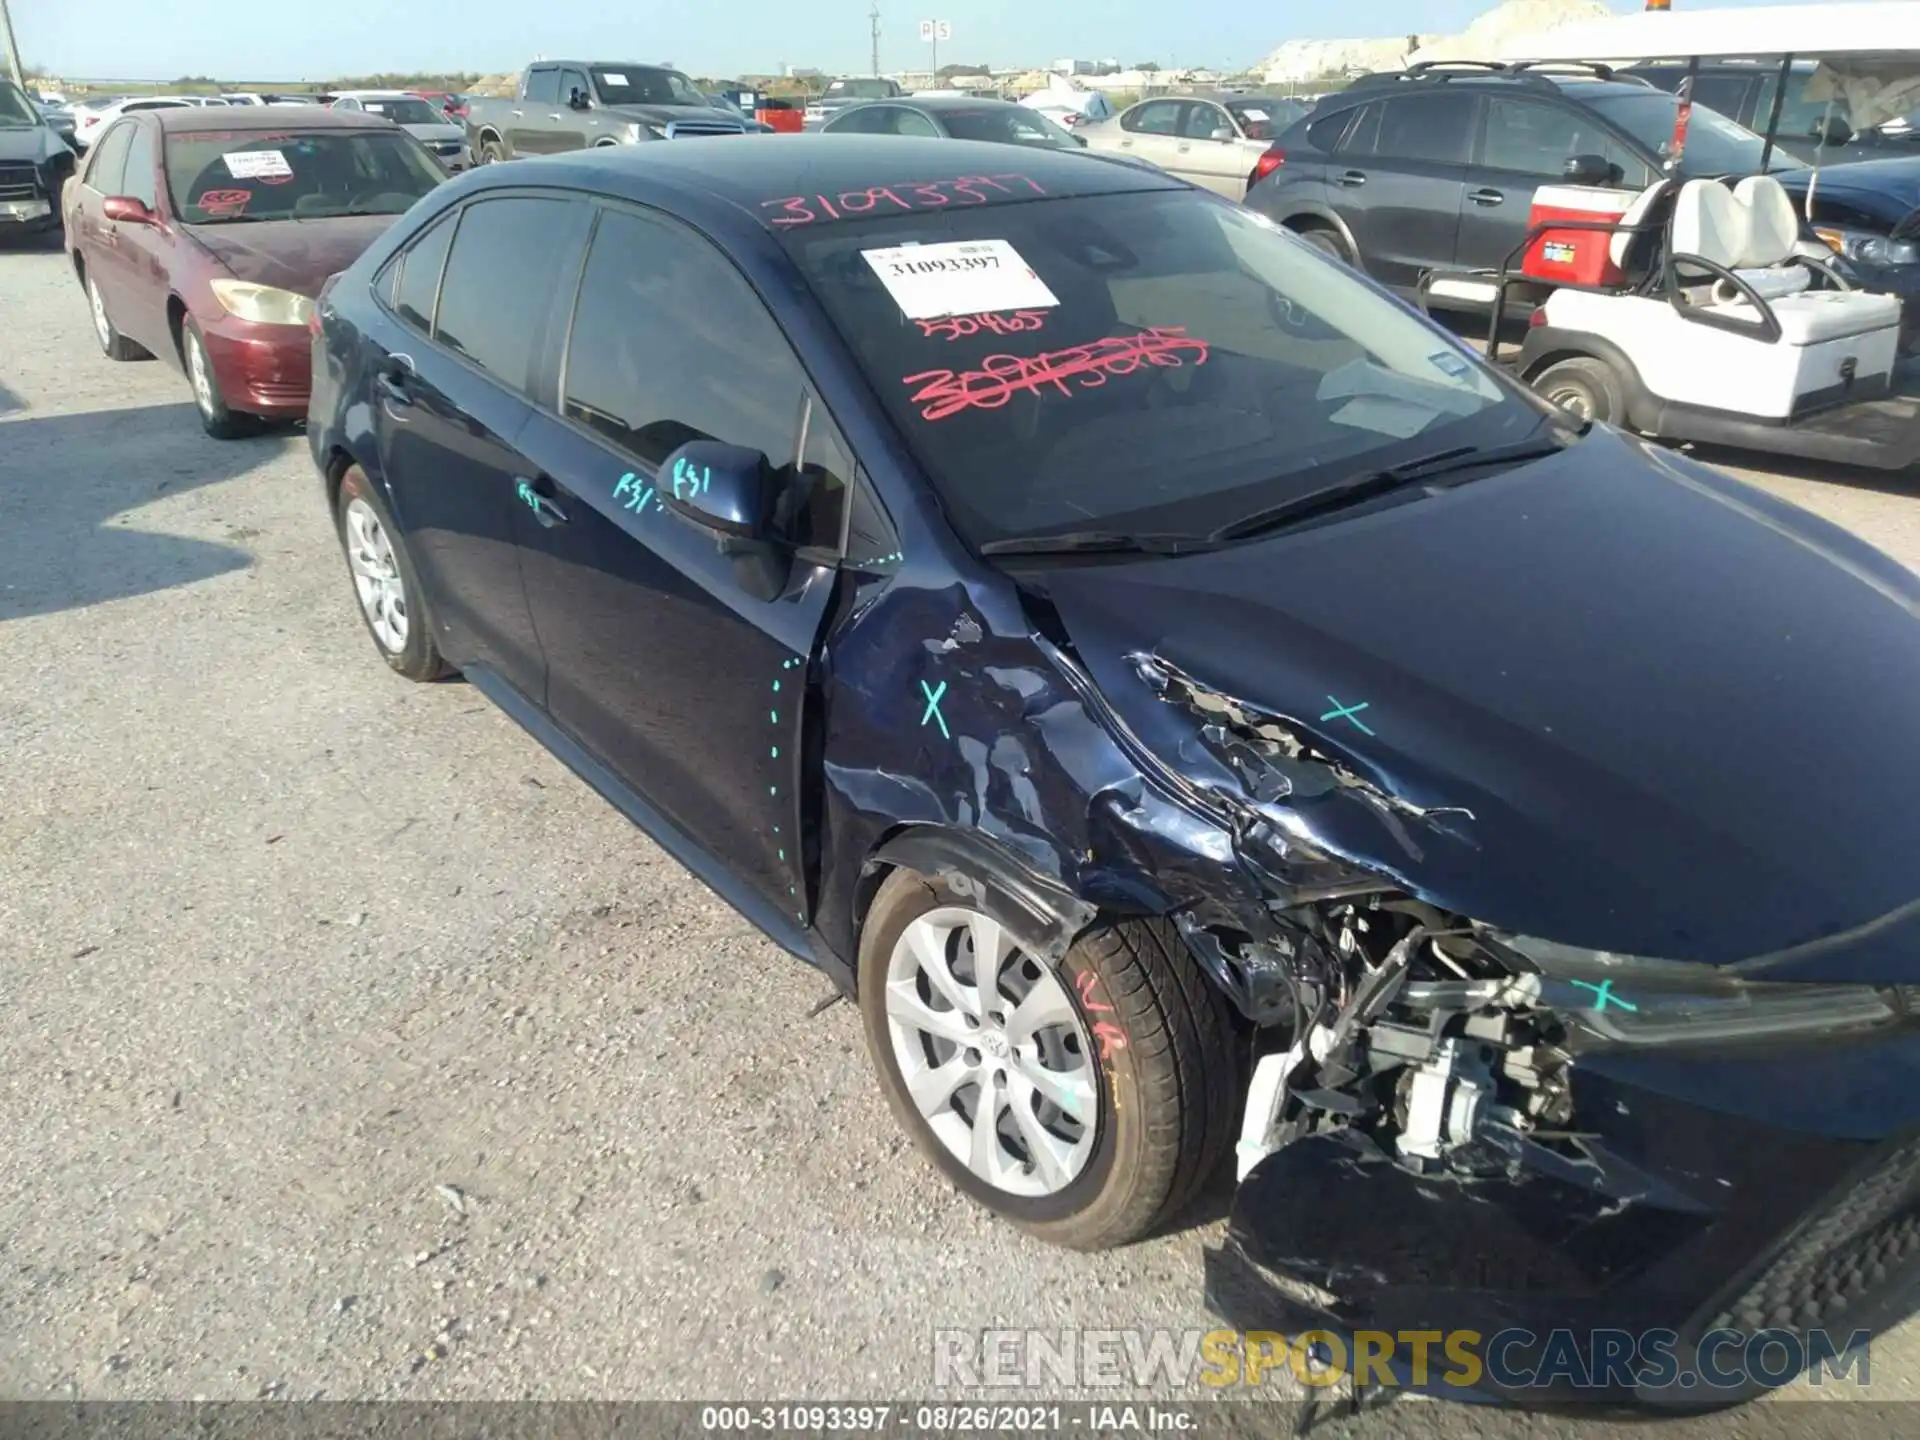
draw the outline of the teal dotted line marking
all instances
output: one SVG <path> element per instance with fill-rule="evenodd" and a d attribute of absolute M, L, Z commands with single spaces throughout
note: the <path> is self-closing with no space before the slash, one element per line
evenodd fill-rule
<path fill-rule="evenodd" d="M 769 711 L 770 723 L 777 728 L 780 724 L 779 698 L 783 692 L 784 679 L 777 677 L 772 681 L 771 692 L 774 698 Z M 788 890 L 789 897 L 796 902 L 795 918 L 804 924 L 806 917 L 803 909 L 799 908 L 797 900 L 797 887 L 789 883 Z M 799 668 L 803 662 L 797 658 L 789 658 L 781 663 L 780 670 L 783 675 Z M 781 752 L 777 741 L 770 745 L 770 759 L 778 760 Z M 776 848 L 779 860 L 784 863 L 787 858 L 783 840 Z M 780 787 L 776 783 L 769 786 L 769 796 L 777 801 Z M 782 826 L 776 822 L 772 827 L 772 833 L 777 837 L 782 836 Z"/>
<path fill-rule="evenodd" d="M 903 552 L 897 551 L 889 554 L 868 559 L 854 562 L 858 567 L 871 567 L 903 562 L 904 558 Z"/>

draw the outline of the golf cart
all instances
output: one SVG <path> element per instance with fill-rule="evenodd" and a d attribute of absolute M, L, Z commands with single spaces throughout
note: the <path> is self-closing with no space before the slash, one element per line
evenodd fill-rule
<path fill-rule="evenodd" d="M 1527 41 L 1526 61 L 1555 64 L 1684 60 L 1688 65 L 1664 176 L 1642 192 L 1617 190 L 1604 156 L 1570 158 L 1565 183 L 1537 189 L 1526 237 L 1494 275 L 1428 277 L 1434 287 L 1471 279 L 1495 289 L 1488 354 L 1512 367 L 1541 393 L 1576 412 L 1660 439 L 1703 442 L 1881 469 L 1902 469 L 1920 460 L 1920 367 L 1900 362 L 1901 302 L 1859 288 L 1833 250 L 1807 229 L 1785 188 L 1766 171 L 1776 137 L 1785 77 L 1797 60 L 1820 62 L 1808 90 L 1844 102 L 1858 125 L 1906 114 L 1920 98 L 1920 3 L 1783 5 L 1735 11 L 1651 12 L 1567 27 Z M 1703 56 L 1765 59 L 1782 67 L 1758 175 L 1683 179 L 1678 175 L 1692 112 L 1691 89 Z M 1501 344 L 1501 327 L 1514 298 L 1531 306 L 1527 337 L 1516 353 Z"/>

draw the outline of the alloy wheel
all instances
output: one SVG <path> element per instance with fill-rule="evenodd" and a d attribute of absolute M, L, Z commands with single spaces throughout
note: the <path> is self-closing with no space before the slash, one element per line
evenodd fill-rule
<path fill-rule="evenodd" d="M 215 416 L 216 410 L 212 382 L 207 359 L 202 345 L 194 335 L 189 334 L 186 339 L 185 349 L 190 383 L 198 406 L 204 415 L 210 418 Z"/>
<path fill-rule="evenodd" d="M 93 322 L 99 342 L 103 349 L 111 348 L 113 337 L 113 330 L 105 309 L 104 300 L 96 280 L 89 276 L 86 286 Z"/>
<path fill-rule="evenodd" d="M 399 655 L 407 645 L 409 618 L 404 584 L 392 546 L 376 511 L 363 499 L 356 497 L 350 501 L 345 511 L 346 549 L 360 604 L 378 643 L 391 654 Z"/>
<path fill-rule="evenodd" d="M 1076 1181 L 1093 1155 L 1100 1096 L 1090 1038 L 1078 1010 L 1056 972 L 1022 952 L 996 921 L 973 909 L 943 906 L 911 921 L 893 949 L 887 968 L 886 1005 L 889 1039 L 907 1092 L 937 1139 L 979 1179 L 1005 1193 L 1030 1197 L 1053 1195 Z"/>

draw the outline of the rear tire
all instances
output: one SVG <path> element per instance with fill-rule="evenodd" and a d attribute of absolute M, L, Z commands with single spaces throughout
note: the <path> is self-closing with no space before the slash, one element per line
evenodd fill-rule
<path fill-rule="evenodd" d="M 1345 243 L 1336 231 L 1327 226 L 1317 225 L 1294 230 L 1300 239 L 1342 264 L 1350 266 L 1355 262 Z"/>
<path fill-rule="evenodd" d="M 895 871 L 877 893 L 861 934 L 857 987 L 870 1052 L 892 1111 L 931 1160 L 961 1192 L 1044 1241 L 1077 1250 L 1098 1251 L 1137 1241 L 1180 1213 L 1217 1170 L 1230 1147 L 1241 1101 L 1240 1066 L 1226 1002 L 1191 959 L 1174 926 L 1163 920 L 1130 920 L 1085 936 L 1054 966 L 1012 948 L 992 992 L 980 986 L 975 934 L 961 917 L 980 914 L 971 893 L 912 872 Z M 1033 1135 L 1027 1118 L 1049 1127 L 1071 1159 L 1066 1176 L 1048 1186 L 1031 1158 L 1023 1169 L 1016 1156 L 999 1181 L 953 1147 L 973 1128 L 984 1096 L 1008 1107 L 999 1125 L 1002 1135 Z M 924 1040 L 899 1008 L 901 988 L 925 973 L 926 936 L 954 933 L 951 975 L 982 1015 L 959 1005 L 919 1009 L 976 1044 L 914 1051 Z M 1050 1111 L 1024 1085 L 1043 1037 L 1025 1038 L 1019 1021 L 1025 998 L 1050 986 L 1057 1019 L 1045 1034 L 1050 1075 L 1070 1078 L 1076 1109 Z M 947 1080 L 948 1096 L 924 1107 L 934 1072 L 954 1065 L 983 1076 L 978 1085 Z M 1012 1039 L 1013 1058 L 992 1059 L 1006 1050 L 989 1032 Z M 1029 1108 L 1024 1119 L 1014 1109 L 1027 1094 Z M 1034 1143 L 1015 1137 L 1030 1157 Z M 1013 1151 L 994 1147 L 1002 1163 Z"/>
<path fill-rule="evenodd" d="M 122 362 L 151 358 L 150 352 L 122 335 L 113 324 L 107 312 L 103 296 L 90 273 L 84 283 L 97 340 L 104 354 L 111 360 Z"/>
<path fill-rule="evenodd" d="M 1582 420 L 1616 425 L 1625 424 L 1626 402 L 1620 378 L 1611 365 L 1595 357 L 1579 356 L 1554 363 L 1532 379 L 1532 385 L 1537 393 Z"/>
<path fill-rule="evenodd" d="M 483 140 L 476 154 L 476 165 L 485 165 L 504 162 L 509 158 L 503 142 L 497 139 L 489 139 Z"/>

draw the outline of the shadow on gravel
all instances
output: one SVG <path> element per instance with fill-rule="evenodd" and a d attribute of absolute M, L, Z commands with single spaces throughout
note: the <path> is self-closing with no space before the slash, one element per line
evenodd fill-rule
<path fill-rule="evenodd" d="M 146 533 L 134 511 L 165 496 L 235 478 L 284 452 L 290 437 L 282 432 L 247 441 L 216 442 L 203 435 L 192 403 L 178 402 L 104 411 L 0 420 L 0 621 L 69 610 L 189 584 L 249 566 L 249 553 L 229 545 L 175 535 Z"/>

